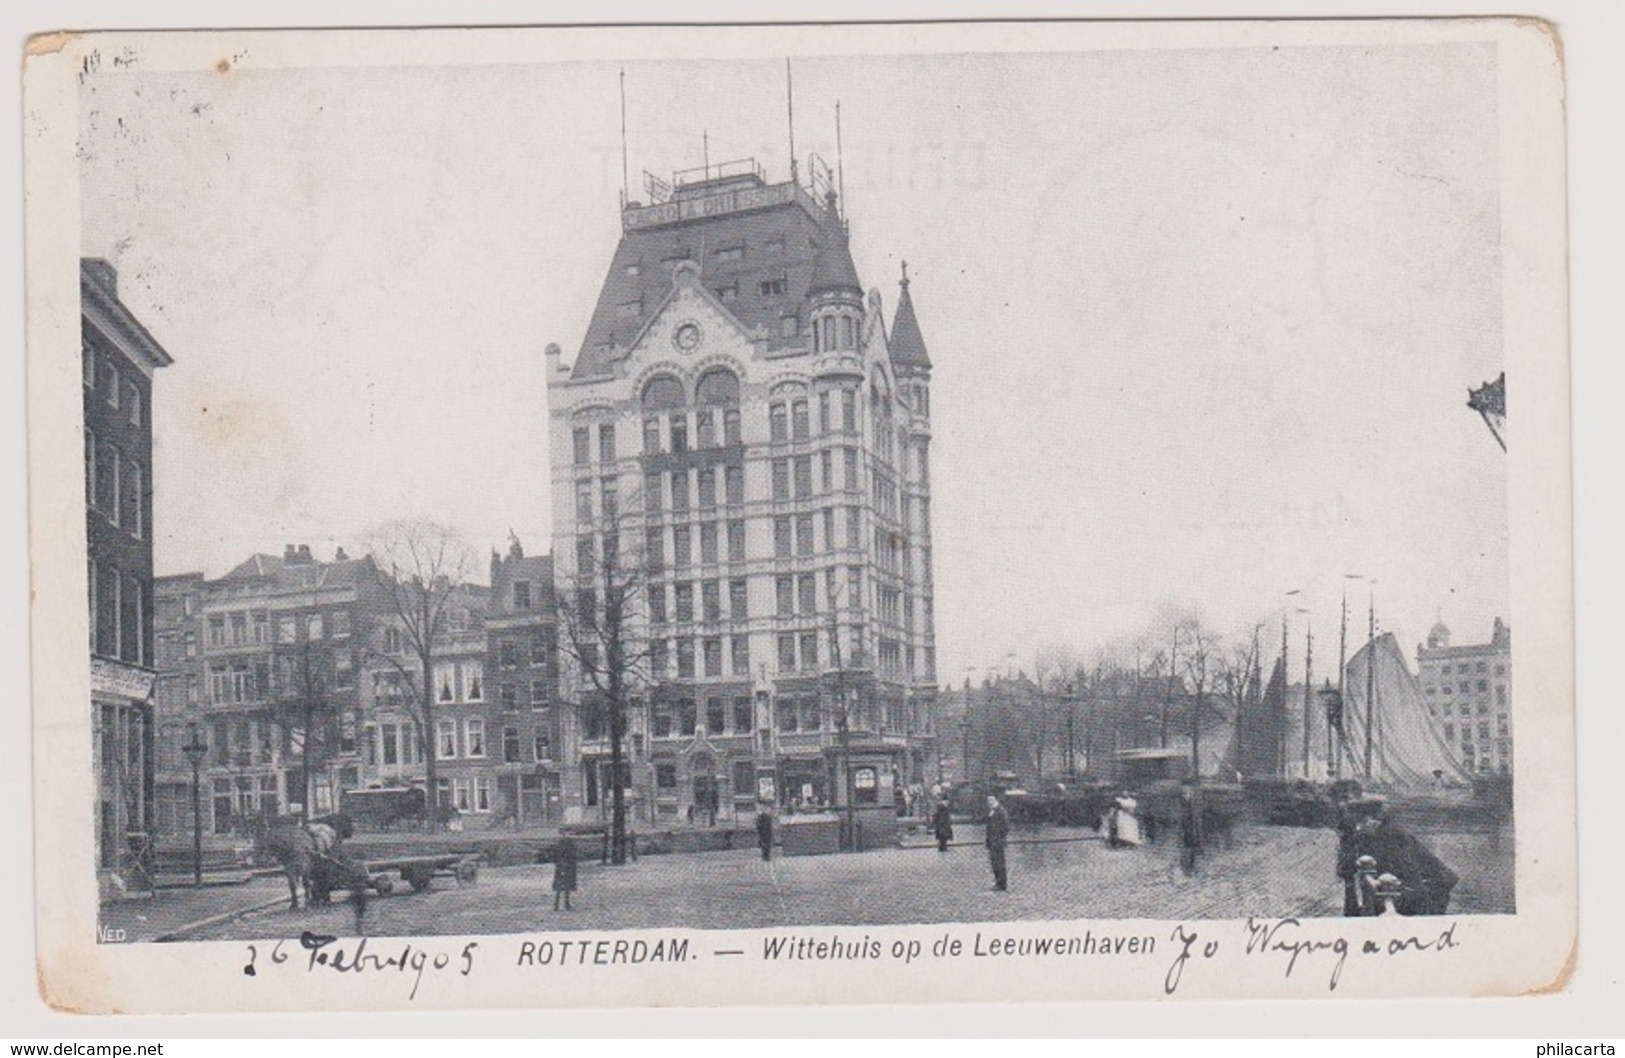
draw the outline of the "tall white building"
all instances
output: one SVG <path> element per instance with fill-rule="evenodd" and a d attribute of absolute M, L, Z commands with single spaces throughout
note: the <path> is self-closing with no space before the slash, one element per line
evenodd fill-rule
<path fill-rule="evenodd" d="M 934 648 L 929 456 L 931 367 L 904 275 L 889 334 L 879 291 L 861 288 L 834 191 L 790 181 L 770 184 L 752 160 L 675 175 L 663 200 L 622 209 L 622 234 L 578 354 L 566 365 L 557 346 L 548 347 L 554 553 L 561 593 L 611 550 L 646 576 L 635 620 L 648 654 L 630 717 L 630 774 L 622 774 L 638 820 L 753 813 L 759 798 L 889 809 L 899 784 L 924 780 L 933 756 Z M 584 687 L 567 674 L 563 695 L 579 698 L 568 814 L 597 819 L 609 795 L 608 748 Z"/>

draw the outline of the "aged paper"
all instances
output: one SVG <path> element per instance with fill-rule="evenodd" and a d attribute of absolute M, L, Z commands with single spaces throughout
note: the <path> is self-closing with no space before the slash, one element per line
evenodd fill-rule
<path fill-rule="evenodd" d="M 1514 19 L 1389 22 L 96 34 L 32 40 L 26 79 L 38 965 L 46 1000 L 65 1010 L 138 1012 L 1514 994 L 1562 987 L 1576 952 L 1573 705 L 1561 63 L 1548 27 Z"/>

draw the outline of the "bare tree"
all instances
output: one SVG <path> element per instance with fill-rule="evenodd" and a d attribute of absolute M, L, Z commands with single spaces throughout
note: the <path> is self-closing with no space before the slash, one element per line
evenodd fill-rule
<path fill-rule="evenodd" d="M 378 566 L 388 613 L 401 632 L 403 646 L 417 663 L 416 669 L 388 653 L 374 655 L 392 666 L 411 692 L 417 715 L 431 820 L 438 819 L 438 780 L 435 714 L 434 662 L 451 630 L 451 614 L 462 608 L 468 578 L 477 565 L 473 552 L 453 529 L 425 520 L 403 520 L 387 524 L 372 535 L 373 562 Z"/>
<path fill-rule="evenodd" d="M 630 515 L 623 516 L 628 528 L 623 532 L 623 517 L 612 510 L 600 521 L 597 532 L 579 537 L 592 545 L 578 550 L 574 572 L 555 595 L 561 633 L 560 644 L 588 693 L 576 705 L 581 714 L 602 724 L 609 738 L 611 779 L 611 860 L 618 865 L 627 861 L 627 833 L 626 776 L 630 771 L 627 742 L 633 705 L 651 682 L 652 639 L 644 630 L 649 568 L 638 549 L 622 547 L 622 540 L 637 523 Z"/>
<path fill-rule="evenodd" d="M 284 621 L 292 620 L 292 638 L 285 642 L 279 630 L 273 637 L 271 668 L 272 691 L 269 718 L 285 735 L 284 745 L 297 745 L 303 781 L 299 795 L 308 817 L 314 811 L 318 772 L 327 767 L 337 754 L 342 720 L 341 683 L 343 677 L 336 646 L 311 630 L 312 618 L 321 619 L 313 608 L 278 616 Z"/>
<path fill-rule="evenodd" d="M 1213 647 L 1213 639 L 1210 633 L 1206 632 L 1199 621 L 1193 619 L 1184 623 L 1181 639 L 1184 653 L 1182 660 L 1191 685 L 1190 711 L 1191 760 L 1193 776 L 1200 778 L 1202 770 L 1200 752 L 1203 720 L 1210 677 L 1210 653 Z"/>

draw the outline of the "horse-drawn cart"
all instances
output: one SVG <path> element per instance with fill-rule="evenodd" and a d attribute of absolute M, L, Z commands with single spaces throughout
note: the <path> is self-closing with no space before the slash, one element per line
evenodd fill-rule
<path fill-rule="evenodd" d="M 422 892 L 429 889 L 434 877 L 452 877 L 460 887 L 477 883 L 479 860 L 478 854 L 452 853 L 448 854 L 403 857 L 376 861 L 369 861 L 362 865 L 370 886 L 382 895 L 391 893 L 398 881 L 410 885 L 414 892 Z"/>

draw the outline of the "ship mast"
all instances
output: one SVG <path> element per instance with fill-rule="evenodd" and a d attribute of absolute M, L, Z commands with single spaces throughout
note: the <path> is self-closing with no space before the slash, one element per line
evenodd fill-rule
<path fill-rule="evenodd" d="M 1374 588 L 1372 586 L 1368 610 L 1368 633 L 1366 677 L 1366 707 L 1364 741 L 1364 772 L 1369 781 L 1372 777 L 1374 736 L 1373 726 L 1375 717 L 1374 708 L 1375 617 L 1374 612 Z"/>

